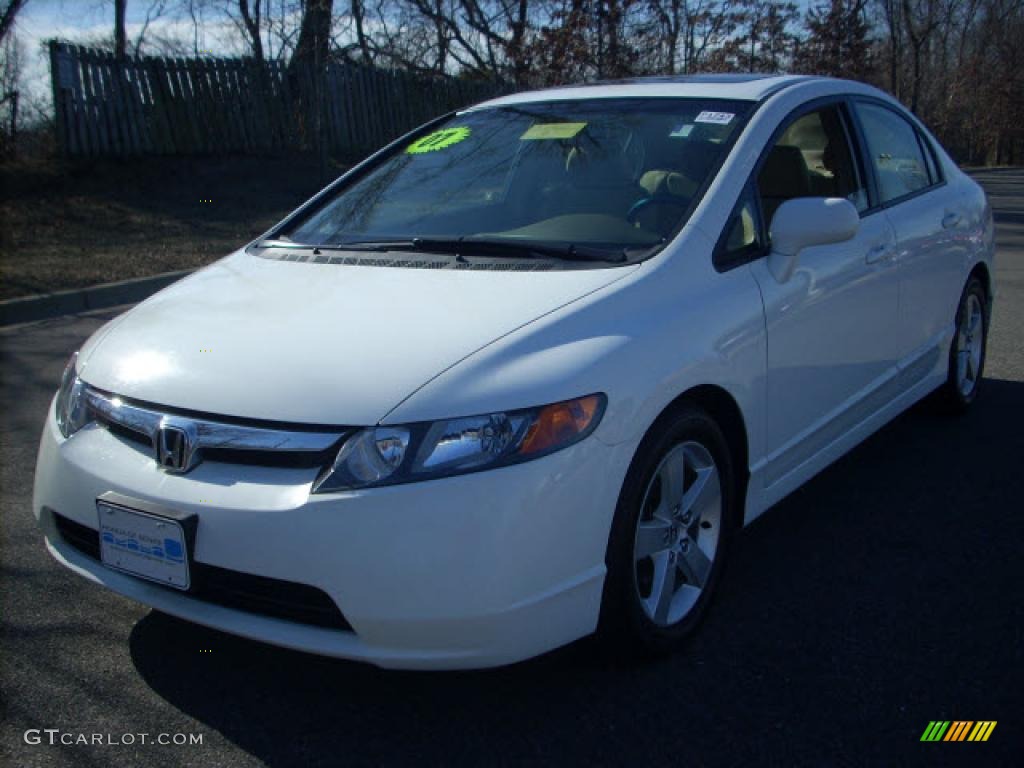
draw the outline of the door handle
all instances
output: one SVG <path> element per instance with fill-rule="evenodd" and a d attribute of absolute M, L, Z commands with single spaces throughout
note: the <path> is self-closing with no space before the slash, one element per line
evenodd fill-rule
<path fill-rule="evenodd" d="M 961 217 L 959 213 L 953 212 L 946 213 L 941 222 L 943 229 L 950 229 L 955 227 L 960 223 Z"/>
<path fill-rule="evenodd" d="M 893 244 L 884 242 L 871 247 L 866 254 L 866 263 L 871 264 L 879 262 L 888 259 L 893 250 Z"/>

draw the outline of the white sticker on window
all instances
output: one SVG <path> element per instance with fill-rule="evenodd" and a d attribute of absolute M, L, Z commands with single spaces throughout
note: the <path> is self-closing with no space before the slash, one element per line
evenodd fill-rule
<path fill-rule="evenodd" d="M 695 123 L 707 123 L 721 125 L 728 125 L 736 115 L 733 113 L 709 111 L 702 111 L 695 119 Z"/>
<path fill-rule="evenodd" d="M 684 138 L 690 135 L 693 128 L 693 124 L 681 124 L 674 129 L 669 135 L 671 137 L 677 138 L 681 137 Z"/>

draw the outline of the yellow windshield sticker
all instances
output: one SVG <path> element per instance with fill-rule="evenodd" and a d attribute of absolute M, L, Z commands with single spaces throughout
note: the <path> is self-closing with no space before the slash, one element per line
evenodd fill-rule
<path fill-rule="evenodd" d="M 584 122 L 577 122 L 575 123 L 558 123 L 536 124 L 530 127 L 520 138 L 520 140 L 550 140 L 569 139 L 574 137 L 588 124 Z"/>
<path fill-rule="evenodd" d="M 444 149 L 460 142 L 469 137 L 471 131 L 470 127 L 461 126 L 436 131 L 422 137 L 410 145 L 405 151 L 409 154 L 423 154 Z"/>

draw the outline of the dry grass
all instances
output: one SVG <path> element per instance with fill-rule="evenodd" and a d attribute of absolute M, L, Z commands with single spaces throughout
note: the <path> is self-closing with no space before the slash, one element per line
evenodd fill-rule
<path fill-rule="evenodd" d="M 122 162 L 108 161 L 68 164 L 52 160 L 11 163 L 0 166 L 0 300 L 200 266 L 221 257 L 258 235 L 340 173 L 337 167 L 327 169 L 322 185 L 316 160 L 308 157 L 275 158 L 232 156 L 209 158 L 151 158 Z"/>

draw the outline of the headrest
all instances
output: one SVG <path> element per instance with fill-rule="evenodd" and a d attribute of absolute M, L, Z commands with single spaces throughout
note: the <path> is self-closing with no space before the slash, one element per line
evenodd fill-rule
<path fill-rule="evenodd" d="M 696 192 L 697 184 L 680 173 L 661 170 L 650 170 L 643 174 L 638 184 L 651 196 L 672 196 L 684 198 L 692 198 Z"/>
<path fill-rule="evenodd" d="M 770 198 L 782 198 L 786 199 L 809 196 L 811 194 L 809 177 L 805 160 L 802 153 L 798 147 L 787 145 L 776 145 L 770 152 L 758 178 L 758 186 L 763 197 Z"/>
<path fill-rule="evenodd" d="M 566 157 L 566 174 L 574 185 L 587 188 L 617 188 L 634 184 L 632 171 L 625 157 L 621 154 L 612 154 L 597 150 L 573 147 Z"/>
<path fill-rule="evenodd" d="M 722 146 L 714 142 L 695 138 L 690 138 L 680 143 L 681 151 L 678 161 L 673 163 L 673 167 L 683 172 L 689 179 L 703 179 L 710 174 L 715 163 L 722 152 Z"/>

